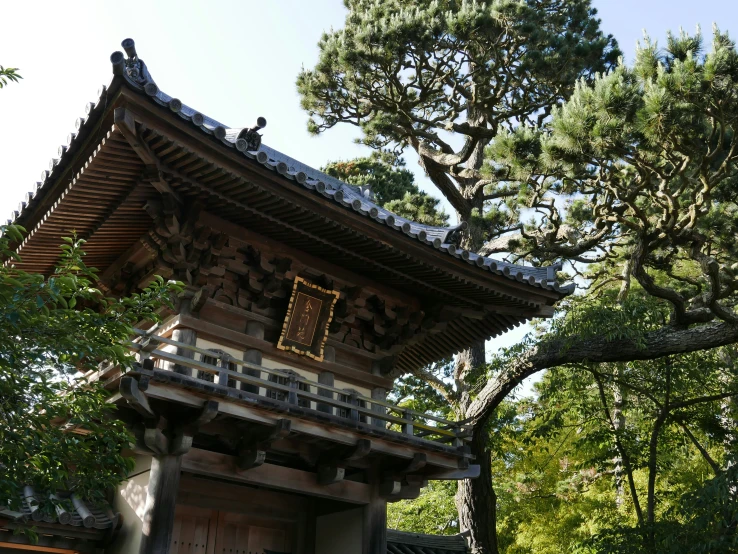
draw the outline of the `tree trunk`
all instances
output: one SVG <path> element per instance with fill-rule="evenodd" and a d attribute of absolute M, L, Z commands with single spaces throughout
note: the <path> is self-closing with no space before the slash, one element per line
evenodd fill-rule
<path fill-rule="evenodd" d="M 488 437 L 485 431 L 487 418 L 475 423 L 471 445 L 471 452 L 475 457 L 475 463 L 480 464 L 480 476 L 475 479 L 463 480 L 459 482 L 456 499 L 460 530 L 469 534 L 470 550 L 472 554 L 498 554 L 496 523 L 496 497 L 492 483 L 491 458 L 487 445 Z M 473 370 L 486 365 L 485 343 L 481 341 L 457 355 L 454 374 L 455 382 L 459 395 L 459 405 L 463 416 L 473 401 L 476 383 L 474 379 L 469 379 Z M 482 229 L 467 220 L 469 225 L 461 239 L 460 246 L 466 249 L 475 251 L 483 245 Z M 459 214 L 460 222 L 464 219 L 463 214 Z"/>
<path fill-rule="evenodd" d="M 655 491 L 657 475 L 657 460 L 659 436 L 668 415 L 668 407 L 663 409 L 654 424 L 649 444 L 648 474 L 647 497 L 647 535 L 650 548 L 655 548 L 655 517 L 656 495 Z"/>
<path fill-rule="evenodd" d="M 643 526 L 644 520 L 633 476 L 632 466 L 626 450 L 621 440 L 621 436 L 622 430 L 616 429 L 608 404 L 603 383 L 596 375 L 593 376 L 597 384 L 604 417 L 609 424 L 614 437 L 615 444 L 619 457 L 622 461 L 623 467 L 625 471 L 639 524 Z"/>
<path fill-rule="evenodd" d="M 613 427 L 615 434 L 620 435 L 625 429 L 626 423 L 623 411 L 624 405 L 624 400 L 623 393 L 619 384 L 615 383 L 613 387 Z M 625 491 L 623 465 L 623 459 L 619 452 L 613 461 L 614 465 L 614 475 L 616 491 L 616 505 L 619 510 L 622 506 L 625 499 Z M 616 376 L 619 374 L 620 368 L 616 368 Z"/>
<path fill-rule="evenodd" d="M 457 494 L 455 499 L 459 517 L 460 531 L 469 533 L 470 550 L 471 554 L 498 554 L 498 549 L 496 529 L 496 497 L 492 482 L 491 463 L 491 457 L 487 445 L 487 437 L 483 429 L 476 429 L 471 444 L 471 452 L 476 457 L 475 462 L 479 464 L 481 472 L 478 478 L 459 481 Z"/>

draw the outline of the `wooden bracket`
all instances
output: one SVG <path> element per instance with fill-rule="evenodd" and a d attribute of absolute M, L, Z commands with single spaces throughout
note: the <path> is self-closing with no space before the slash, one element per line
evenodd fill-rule
<path fill-rule="evenodd" d="M 372 444 L 370 440 L 366 439 L 360 439 L 353 447 L 336 449 L 325 453 L 319 457 L 317 472 L 318 474 L 318 483 L 322 485 L 326 485 L 343 480 L 345 476 L 345 469 L 349 462 L 361 459 L 365 457 L 371 452 Z"/>
<path fill-rule="evenodd" d="M 137 130 L 134 115 L 131 111 L 123 107 L 114 109 L 114 123 L 123 136 L 146 166 L 143 178 L 149 181 L 156 190 L 163 194 L 171 195 L 178 203 L 182 204 L 183 200 L 171 187 L 165 179 L 161 169 L 161 162 L 141 137 Z"/>
<path fill-rule="evenodd" d="M 251 433 L 242 439 L 238 450 L 237 465 L 239 471 L 245 471 L 262 465 L 266 459 L 266 453 L 272 443 L 289 435 L 291 431 L 291 421 L 287 419 L 279 419 L 274 427 L 259 430 Z"/>
<path fill-rule="evenodd" d="M 124 107 L 114 109 L 114 124 L 128 142 L 139 157 L 147 166 L 156 166 L 158 161 L 155 156 L 151 153 L 148 147 L 140 141 L 136 129 L 136 125 L 133 113 Z"/>
<path fill-rule="evenodd" d="M 185 454 L 192 446 L 193 439 L 200 426 L 212 421 L 218 413 L 219 403 L 213 400 L 207 400 L 201 411 L 195 418 L 188 422 L 180 425 L 175 428 L 169 446 L 169 453 L 173 455 Z"/>
<path fill-rule="evenodd" d="M 164 434 L 160 426 L 154 427 L 147 427 L 144 432 L 144 443 L 148 449 L 156 455 L 165 455 L 169 454 L 169 439 Z"/>
<path fill-rule="evenodd" d="M 128 403 L 131 407 L 144 417 L 148 419 L 156 419 L 156 415 L 151 408 L 147 398 L 139 387 L 139 381 L 131 376 L 123 376 L 120 382 L 119 389 L 121 395 Z"/>
<path fill-rule="evenodd" d="M 379 488 L 379 494 L 384 498 L 392 497 L 396 495 L 400 492 L 402 484 L 400 480 L 392 479 L 385 479 L 380 483 Z"/>
<path fill-rule="evenodd" d="M 403 468 L 396 472 L 400 475 L 407 475 L 415 472 L 425 467 L 427 463 L 427 455 L 424 453 L 415 453 L 411 461 Z"/>
<path fill-rule="evenodd" d="M 401 500 L 410 500 L 418 498 L 420 494 L 422 486 L 417 485 L 401 484 L 400 489 L 396 493 L 388 495 L 385 497 L 388 502 L 395 502 Z"/>
<path fill-rule="evenodd" d="M 336 465 L 319 465 L 317 473 L 317 480 L 319 485 L 327 485 L 344 480 L 345 475 L 345 467 L 340 467 Z"/>
<path fill-rule="evenodd" d="M 148 384 L 147 378 L 144 383 L 140 383 L 130 376 L 124 376 L 121 381 L 120 390 L 123 397 L 145 417 L 143 434 L 138 433 L 137 442 L 155 455 L 162 456 L 171 455 L 178 456 L 184 454 L 191 448 L 194 437 L 201 425 L 209 422 L 217 415 L 219 406 L 218 402 L 211 400 L 206 401 L 198 414 L 188 421 L 173 426 L 164 418 L 154 413 L 141 389 L 145 389 Z"/>
<path fill-rule="evenodd" d="M 428 481 L 424 476 L 416 475 L 408 475 L 403 478 L 393 477 L 386 477 L 380 484 L 379 491 L 381 496 L 390 502 L 413 499 L 418 497 L 422 488 L 428 485 Z"/>

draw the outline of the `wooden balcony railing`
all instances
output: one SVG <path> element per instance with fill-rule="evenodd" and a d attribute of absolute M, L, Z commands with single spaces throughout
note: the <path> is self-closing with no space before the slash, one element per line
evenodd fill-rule
<path fill-rule="evenodd" d="M 417 439 L 462 448 L 472 434 L 470 428 L 461 422 L 452 421 L 430 414 L 418 412 L 380 399 L 368 397 L 351 390 L 338 388 L 310 380 L 287 369 L 273 369 L 238 359 L 224 352 L 204 349 L 137 329 L 138 337 L 129 343 L 141 363 L 149 359 L 154 368 L 188 374 L 193 378 L 219 386 L 237 388 L 254 396 L 258 402 L 259 398 L 282 402 L 308 410 L 352 421 L 377 426 L 389 432 L 413 436 Z M 179 353 L 185 351 L 216 362 L 203 361 L 164 350 L 167 346 L 176 348 Z"/>

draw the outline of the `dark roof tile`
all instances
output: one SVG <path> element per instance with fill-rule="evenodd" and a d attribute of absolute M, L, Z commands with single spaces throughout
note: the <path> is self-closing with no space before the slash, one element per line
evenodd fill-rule
<path fill-rule="evenodd" d="M 51 499 L 55 505 L 55 513 L 51 515 L 42 513 L 38 505 L 43 496 L 29 486 L 24 486 L 23 491 L 23 496 L 20 500 L 20 512 L 0 507 L 0 516 L 19 522 L 36 522 L 53 523 L 101 530 L 115 528 L 119 518 L 118 514 L 113 514 L 109 506 L 97 507 L 86 502 L 74 494 L 64 496 L 60 495 L 46 494 L 46 499 Z"/>
<path fill-rule="evenodd" d="M 412 533 L 387 529 L 387 554 L 466 554 L 468 551 L 466 541 L 462 535 L 443 536 Z"/>
<path fill-rule="evenodd" d="M 199 112 L 161 91 L 152 79 L 144 62 L 135 56 L 127 59 L 120 51 L 111 55 L 114 78 L 123 78 L 132 88 L 143 92 L 159 105 L 167 107 L 203 132 L 288 179 L 376 222 L 392 228 L 412 238 L 482 269 L 532 286 L 565 294 L 573 292 L 575 284 L 560 286 L 556 281 L 556 272 L 561 266 L 538 267 L 524 266 L 496 260 L 456 247 L 456 241 L 465 224 L 449 227 L 435 227 L 411 221 L 387 210 L 374 202 L 371 193 L 367 188 L 349 185 L 263 144 L 257 131 L 266 125 L 264 118 L 259 118 L 254 128 L 237 128 L 227 126 Z M 76 122 L 77 134 L 70 134 L 66 149 L 60 148 L 59 159 L 54 159 L 42 176 L 35 190 L 28 193 L 28 200 L 12 213 L 8 223 L 16 221 L 45 194 L 57 168 L 64 166 L 65 157 L 81 143 L 81 138 L 89 133 L 89 122 L 105 102 L 89 102 L 85 110 L 88 117 L 81 117 Z M 136 52 L 131 39 L 125 39 L 126 51 Z M 98 101 L 102 99 L 108 88 L 100 88 Z M 259 149 L 248 149 L 255 145 Z"/>

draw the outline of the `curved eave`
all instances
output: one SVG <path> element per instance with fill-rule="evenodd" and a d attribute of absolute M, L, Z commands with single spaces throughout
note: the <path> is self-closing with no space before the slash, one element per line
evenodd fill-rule
<path fill-rule="evenodd" d="M 364 190 L 344 183 L 264 145 L 257 152 L 245 149 L 245 141 L 237 139 L 241 129 L 228 127 L 184 104 L 179 100 L 159 90 L 153 82 L 136 83 L 125 72 L 115 75 L 109 86 L 101 88 L 97 100 L 87 104 L 84 115 L 75 122 L 76 132 L 70 133 L 66 144 L 59 146 L 58 157 L 50 159 L 48 170 L 43 171 L 40 179 L 25 196 L 8 221 L 25 224 L 36 215 L 37 225 L 42 223 L 43 215 L 38 214 L 39 207 L 48 209 L 52 189 L 64 174 L 70 162 L 99 126 L 110 95 L 124 83 L 131 89 L 141 94 L 160 106 L 167 108 L 201 132 L 228 148 L 240 153 L 244 157 L 255 161 L 294 184 L 330 200 L 343 208 L 361 215 L 376 224 L 388 227 L 414 240 L 485 271 L 531 287 L 553 292 L 560 298 L 574 291 L 574 284 L 560 286 L 556 280 L 556 266 L 538 268 L 518 265 L 492 259 L 458 247 L 453 243 L 462 227 L 437 227 L 420 224 L 401 217 L 379 206 L 371 200 Z"/>

